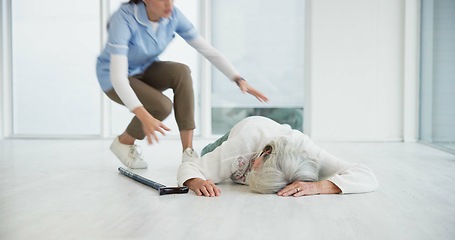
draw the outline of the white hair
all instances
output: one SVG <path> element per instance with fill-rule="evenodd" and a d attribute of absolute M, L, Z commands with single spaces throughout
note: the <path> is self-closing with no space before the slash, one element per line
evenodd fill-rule
<path fill-rule="evenodd" d="M 250 190 L 261 193 L 275 193 L 294 181 L 300 180 L 298 181 L 313 182 L 318 181 L 318 175 L 319 167 L 318 163 L 308 156 L 305 150 L 302 149 L 302 146 L 292 143 L 289 139 L 282 137 L 272 141 L 264 147 L 271 147 L 273 152 L 264 158 L 264 162 L 261 169 L 253 170 L 246 176 L 246 182 L 249 186 Z"/>

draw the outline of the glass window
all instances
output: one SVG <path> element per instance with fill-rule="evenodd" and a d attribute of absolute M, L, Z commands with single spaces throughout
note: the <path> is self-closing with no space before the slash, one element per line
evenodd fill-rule
<path fill-rule="evenodd" d="M 232 0 L 230 1 L 212 1 L 212 44 L 230 60 L 242 75 L 253 86 L 266 95 L 271 101 L 266 104 L 260 103 L 257 99 L 248 94 L 242 94 L 237 86 L 216 69 L 212 69 L 212 134 L 224 134 L 236 123 L 245 117 L 253 115 L 261 115 L 269 117 L 281 123 L 286 123 L 299 130 L 303 130 L 304 52 L 304 0 L 290 0 L 283 4 L 279 4 L 279 11 L 277 7 L 277 2 L 270 0 Z"/>
<path fill-rule="evenodd" d="M 422 0 L 422 9 L 421 50 L 421 120 L 420 135 L 421 141 L 427 143 L 455 152 L 455 69 L 455 1 L 447 0 L 440 0 L 436 1 L 428 0 Z"/>

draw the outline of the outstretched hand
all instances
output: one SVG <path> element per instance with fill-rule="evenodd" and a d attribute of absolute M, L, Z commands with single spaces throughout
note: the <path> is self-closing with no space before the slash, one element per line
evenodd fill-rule
<path fill-rule="evenodd" d="M 268 98 L 262 93 L 251 86 L 250 86 L 246 80 L 243 79 L 239 79 L 235 81 L 243 93 L 248 93 L 252 95 L 257 98 L 260 102 L 267 102 L 268 100 Z"/>
<path fill-rule="evenodd" d="M 154 141 L 159 142 L 158 136 L 157 136 L 156 132 L 160 132 L 163 136 L 165 135 L 165 131 L 169 131 L 171 129 L 166 126 L 159 120 L 155 118 L 146 111 L 144 107 L 138 107 L 133 111 L 140 120 L 142 125 L 143 130 L 149 144 L 153 144 Z"/>
<path fill-rule="evenodd" d="M 221 192 L 219 188 L 215 185 L 213 181 L 209 179 L 208 180 L 204 180 L 199 178 L 193 178 L 186 181 L 185 181 L 184 185 L 187 186 L 199 196 L 213 197 L 218 196 L 219 196 Z"/>
<path fill-rule="evenodd" d="M 165 133 L 164 131 L 166 131 L 171 130 L 160 121 L 152 117 L 145 120 L 146 121 L 141 121 L 144 133 L 145 133 L 147 140 L 149 144 L 153 144 L 154 141 L 159 142 L 156 132 L 160 132 L 164 137 Z"/>

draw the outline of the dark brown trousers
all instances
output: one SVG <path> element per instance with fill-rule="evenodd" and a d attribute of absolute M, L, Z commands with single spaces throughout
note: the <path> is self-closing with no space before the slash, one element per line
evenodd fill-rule
<path fill-rule="evenodd" d="M 191 130 L 195 129 L 194 112 L 194 98 L 193 85 L 191 76 L 191 72 L 188 66 L 180 63 L 167 61 L 155 62 L 141 74 L 129 77 L 130 85 L 145 108 L 152 116 L 161 121 L 168 117 L 172 111 L 172 107 L 174 107 L 175 118 L 180 131 L 185 130 Z M 137 117 L 133 117 L 126 130 L 128 134 L 136 139 L 144 139 L 145 135 L 140 121 Z M 124 105 L 124 104 L 113 89 L 105 93 L 109 98 L 115 102 Z M 172 89 L 174 94 L 173 102 L 166 96 L 162 92 L 168 89 Z"/>

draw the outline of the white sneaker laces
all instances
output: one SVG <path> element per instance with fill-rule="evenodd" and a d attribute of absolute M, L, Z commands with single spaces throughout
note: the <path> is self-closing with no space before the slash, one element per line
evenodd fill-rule
<path fill-rule="evenodd" d="M 142 148 L 140 146 L 136 145 L 131 145 L 130 148 L 129 156 L 134 159 L 138 159 L 142 160 L 143 159 L 142 156 Z"/>
<path fill-rule="evenodd" d="M 185 154 L 189 157 L 191 158 L 195 156 L 195 153 L 193 149 L 189 149 L 189 148 L 185 150 Z"/>

